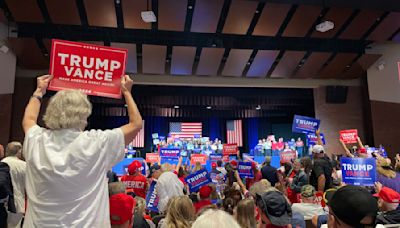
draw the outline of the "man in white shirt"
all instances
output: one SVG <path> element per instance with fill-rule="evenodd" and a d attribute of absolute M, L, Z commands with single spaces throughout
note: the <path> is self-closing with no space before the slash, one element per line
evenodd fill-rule
<path fill-rule="evenodd" d="M 20 227 L 20 223 L 25 212 L 25 178 L 26 162 L 22 160 L 22 146 L 20 142 L 10 142 L 6 148 L 6 157 L 1 161 L 7 164 L 10 168 L 10 174 L 13 187 L 14 201 L 16 208 L 16 213 L 8 213 L 8 228 L 15 227 Z"/>
<path fill-rule="evenodd" d="M 293 212 L 297 212 L 303 215 L 305 220 L 311 220 L 313 216 L 318 215 L 326 214 L 326 213 L 320 204 L 316 204 L 314 203 L 315 199 L 315 189 L 313 186 L 309 185 L 304 185 L 301 189 L 301 203 L 293 203 L 292 208 Z"/>
<path fill-rule="evenodd" d="M 132 97 L 131 91 L 133 82 L 127 75 L 121 77 L 121 91 L 127 106 L 129 122 L 121 127 L 110 130 L 96 130 L 84 131 L 87 124 L 87 119 L 91 113 L 92 107 L 86 95 L 76 90 L 63 90 L 58 92 L 50 99 L 43 119 L 47 128 L 38 127 L 37 123 L 42 97 L 46 92 L 51 76 L 47 75 L 37 78 L 37 88 L 30 99 L 25 111 L 22 124 L 25 134 L 23 154 L 27 163 L 26 173 L 27 208 L 23 227 L 28 228 L 39 227 L 43 228 L 52 227 L 106 228 L 110 227 L 109 199 L 106 174 L 115 164 L 123 159 L 125 154 L 125 146 L 131 142 L 140 130 L 142 126 L 142 118 Z"/>

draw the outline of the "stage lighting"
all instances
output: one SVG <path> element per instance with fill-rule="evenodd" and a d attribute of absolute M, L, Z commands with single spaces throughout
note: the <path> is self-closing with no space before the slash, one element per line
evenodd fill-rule
<path fill-rule="evenodd" d="M 208 109 L 209 109 L 213 108 L 210 106 L 205 107 Z"/>
<path fill-rule="evenodd" d="M 175 109 L 179 109 L 180 107 L 176 105 L 174 107 Z"/>

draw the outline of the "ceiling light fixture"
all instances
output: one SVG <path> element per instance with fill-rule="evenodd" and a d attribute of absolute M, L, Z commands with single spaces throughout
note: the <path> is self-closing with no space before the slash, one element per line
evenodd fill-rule
<path fill-rule="evenodd" d="M 256 108 L 256 110 L 260 110 L 261 108 L 261 106 L 259 104 Z"/>
<path fill-rule="evenodd" d="M 206 109 L 211 109 L 212 107 L 211 106 L 207 106 Z"/>
<path fill-rule="evenodd" d="M 321 24 L 316 25 L 315 29 L 320 32 L 326 32 L 333 29 L 334 27 L 334 23 L 330 21 L 324 21 L 320 23 Z"/>
<path fill-rule="evenodd" d="M 179 109 L 180 107 L 176 105 L 174 107 L 175 109 Z"/>
<path fill-rule="evenodd" d="M 149 0 L 147 0 L 147 11 L 142 11 L 141 13 L 141 17 L 144 22 L 149 23 L 156 22 L 157 20 L 157 19 L 154 12 L 150 10 L 149 9 Z"/>

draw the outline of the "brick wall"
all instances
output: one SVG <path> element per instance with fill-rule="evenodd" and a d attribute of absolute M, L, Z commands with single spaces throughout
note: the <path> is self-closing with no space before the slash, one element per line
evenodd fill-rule
<path fill-rule="evenodd" d="M 325 102 L 326 94 L 326 87 L 320 87 L 314 90 L 314 101 L 316 117 L 321 120 L 321 132 L 325 134 L 327 144 L 325 148 L 328 153 L 340 154 L 344 152 L 339 143 L 339 131 L 345 129 L 358 129 L 360 138 L 364 141 L 367 135 L 365 125 L 365 112 L 363 96 L 364 92 L 362 87 L 348 87 L 347 101 L 343 104 L 329 104 Z"/>
<path fill-rule="evenodd" d="M 378 101 L 371 101 L 371 105 L 372 121 L 374 136 L 375 145 L 383 144 L 388 153 L 389 157 L 394 158 L 396 153 L 400 153 L 400 103 L 393 103 Z"/>

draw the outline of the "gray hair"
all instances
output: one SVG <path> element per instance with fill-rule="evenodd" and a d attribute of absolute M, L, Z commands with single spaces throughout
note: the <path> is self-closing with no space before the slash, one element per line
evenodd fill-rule
<path fill-rule="evenodd" d="M 145 212 L 146 206 L 146 200 L 144 198 L 136 196 L 135 198 L 136 202 L 135 213 L 137 213 L 141 215 Z"/>
<path fill-rule="evenodd" d="M 113 183 L 109 183 L 108 186 L 109 192 L 109 196 L 110 196 L 121 193 L 125 193 L 126 191 L 126 187 L 124 183 L 120 182 L 111 182 Z"/>
<path fill-rule="evenodd" d="M 17 156 L 18 153 L 21 152 L 22 148 L 22 144 L 20 142 L 14 141 L 9 143 L 8 144 L 6 148 L 6 152 L 5 150 L 6 157 L 11 156 Z"/>
<path fill-rule="evenodd" d="M 58 92 L 51 98 L 46 110 L 45 114 L 43 119 L 47 128 L 54 130 L 61 129 L 66 129 L 70 128 L 83 130 L 87 124 L 87 119 L 90 115 L 92 110 L 92 106 L 88 99 L 88 96 L 77 90 L 63 90 Z"/>
<path fill-rule="evenodd" d="M 233 217 L 226 212 L 221 210 L 210 209 L 206 211 L 196 219 L 197 220 L 193 223 L 192 228 L 202 228 L 219 227 L 240 228 L 240 226 Z"/>

